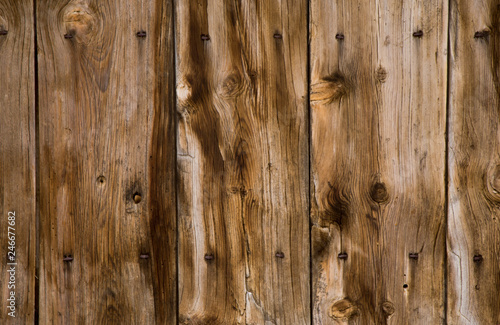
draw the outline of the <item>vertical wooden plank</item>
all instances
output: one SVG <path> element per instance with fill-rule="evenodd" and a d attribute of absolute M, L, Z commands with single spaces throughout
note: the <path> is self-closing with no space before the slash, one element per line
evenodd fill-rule
<path fill-rule="evenodd" d="M 37 1 L 37 14 L 39 53 L 40 178 L 41 184 L 40 213 L 40 323 L 57 323 L 176 324 L 176 270 L 175 159 L 175 139 L 173 89 L 173 28 L 171 1 L 131 1 L 63 0 L 57 1 Z"/>
<path fill-rule="evenodd" d="M 0 264 L 0 293 L 1 301 L 0 324 L 25 324 L 32 323 L 34 318 L 35 259 L 36 249 L 35 226 L 35 96 L 34 83 L 34 39 L 33 4 L 32 0 L 14 1 L 1 0 L 0 5 L 0 241 L 2 260 Z M 14 304 L 11 309 L 11 300 Z"/>
<path fill-rule="evenodd" d="M 180 323 L 187 324 L 310 324 L 309 271 L 307 74 L 307 0 L 242 1 L 212 0 L 207 1 L 176 1 L 176 11 L 178 142 L 179 212 L 179 273 Z"/>
<path fill-rule="evenodd" d="M 446 62 L 448 1 L 439 0 L 425 1 L 339 1 L 311 0 L 311 99 L 312 131 L 311 190 L 313 301 L 313 319 L 316 324 L 338 323 L 361 324 L 440 324 L 444 320 L 445 194 L 444 188 L 447 66 Z"/>
<path fill-rule="evenodd" d="M 500 4 L 495 0 L 465 1 L 451 1 L 450 34 L 451 57 L 450 64 L 450 98 L 449 102 L 450 118 L 449 147 L 449 214 L 447 243 L 448 251 L 448 319 L 450 324 L 500 324 L 500 213 L 499 209 L 500 195 L 500 130 L 499 126 L 500 112 Z"/>

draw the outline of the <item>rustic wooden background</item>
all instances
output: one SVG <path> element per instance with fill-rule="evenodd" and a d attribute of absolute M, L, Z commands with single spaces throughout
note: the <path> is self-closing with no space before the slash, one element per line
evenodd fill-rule
<path fill-rule="evenodd" d="M 7 259 L 0 264 L 1 324 L 500 324 L 500 5 L 499 0 L 243 0 L 0 0 L 0 248 L 7 258 L 7 213 L 16 212 L 16 319 L 7 315 L 8 282 Z"/>

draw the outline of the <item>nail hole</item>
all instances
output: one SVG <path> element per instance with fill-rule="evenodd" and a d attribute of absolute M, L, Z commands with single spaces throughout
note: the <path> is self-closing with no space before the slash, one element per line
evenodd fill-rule
<path fill-rule="evenodd" d="M 280 258 L 284 258 L 285 256 L 283 252 L 277 252 L 275 255 L 275 257 Z"/>
<path fill-rule="evenodd" d="M 146 37 L 147 34 L 146 31 L 141 31 L 143 30 L 139 31 L 136 33 L 137 38 L 138 37 L 139 37 L 143 38 Z"/>
<path fill-rule="evenodd" d="M 403 288 L 406 288 L 404 289 L 408 288 L 408 284 L 403 284 Z"/>
<path fill-rule="evenodd" d="M 207 34 L 201 34 L 201 40 L 204 41 L 208 41 L 210 40 L 210 36 Z"/>
<path fill-rule="evenodd" d="M 213 254 L 205 254 L 204 259 L 208 261 L 209 260 L 213 260 L 214 258 Z"/>
<path fill-rule="evenodd" d="M 102 175 L 101 175 L 97 178 L 97 182 L 101 184 L 104 184 L 105 182 L 105 177 Z"/>
<path fill-rule="evenodd" d="M 134 202 L 137 204 L 141 202 L 142 198 L 140 194 L 141 193 L 136 193 L 138 192 L 134 193 L 133 198 Z"/>
<path fill-rule="evenodd" d="M 336 34 L 335 38 L 338 40 L 343 40 L 344 39 L 344 35 L 340 33 Z"/>

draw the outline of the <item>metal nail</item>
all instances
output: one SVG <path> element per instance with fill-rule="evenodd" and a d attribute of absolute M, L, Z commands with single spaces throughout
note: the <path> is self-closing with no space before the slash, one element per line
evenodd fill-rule
<path fill-rule="evenodd" d="M 409 256 L 409 258 L 416 260 L 418 259 L 418 253 L 410 253 Z"/>
<path fill-rule="evenodd" d="M 338 256 L 339 259 L 343 259 L 344 260 L 348 258 L 348 254 L 346 253 L 339 253 Z"/>
<path fill-rule="evenodd" d="M 72 39 L 73 37 L 73 35 L 71 34 L 65 34 L 64 37 L 66 39 Z"/>
<path fill-rule="evenodd" d="M 149 254 L 140 254 L 140 259 L 148 259 L 149 258 Z"/>
<path fill-rule="evenodd" d="M 214 258 L 215 257 L 211 254 L 206 254 L 204 257 L 205 260 L 213 260 Z"/>
<path fill-rule="evenodd" d="M 1 30 L 0 31 L 0 35 L 7 35 L 8 33 L 8 31 L 3 29 Z"/>
<path fill-rule="evenodd" d="M 423 36 L 423 31 L 421 30 L 419 30 L 413 33 L 413 35 L 414 37 L 418 37 L 419 38 Z"/>
<path fill-rule="evenodd" d="M 276 39 L 282 39 L 282 35 L 278 33 L 276 33 L 272 36 Z"/>
<path fill-rule="evenodd" d="M 146 37 L 147 34 L 146 31 L 138 31 L 136 34 L 137 37 Z"/>
<path fill-rule="evenodd" d="M 336 34 L 335 38 L 339 40 L 343 40 L 344 39 L 344 35 L 340 33 Z"/>
<path fill-rule="evenodd" d="M 277 252 L 275 255 L 275 257 L 282 258 L 286 257 L 285 256 L 283 252 Z"/>
<path fill-rule="evenodd" d="M 482 255 L 481 255 L 477 254 L 479 255 L 474 255 L 473 260 L 475 262 L 481 262 L 483 259 Z"/>
<path fill-rule="evenodd" d="M 73 257 L 70 255 L 65 256 L 67 255 L 65 255 L 63 259 L 63 261 L 73 261 Z"/>
<path fill-rule="evenodd" d="M 201 34 L 201 39 L 202 41 L 206 41 L 210 40 L 210 36 L 207 34 Z"/>

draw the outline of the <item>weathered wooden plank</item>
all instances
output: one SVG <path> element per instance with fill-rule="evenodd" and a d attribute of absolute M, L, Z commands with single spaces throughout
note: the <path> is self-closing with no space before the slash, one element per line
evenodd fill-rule
<path fill-rule="evenodd" d="M 35 155 L 35 115 L 34 62 L 34 31 L 33 4 L 31 0 L 15 1 L 17 2 L 2 0 L 0 4 L 0 243 L 2 259 L 0 266 L 0 293 L 1 301 L 0 324 L 25 324 L 32 323 L 34 318 L 35 259 L 36 251 L 35 220 Z M 12 300 L 15 308 L 9 308 Z"/>
<path fill-rule="evenodd" d="M 91 324 L 113 323 L 128 324 L 176 323 L 176 258 L 175 253 L 176 231 L 175 198 L 175 139 L 173 89 L 173 28 L 171 1 L 62 1 L 37 1 L 37 13 L 39 56 L 40 204 L 40 323 Z"/>
<path fill-rule="evenodd" d="M 213 1 L 176 1 L 177 103 L 179 118 L 178 128 L 179 230 L 179 274 L 180 322 L 184 324 L 310 324 L 308 188 L 307 47 L 307 0 L 247 1 Z"/>
<path fill-rule="evenodd" d="M 499 126 L 500 112 L 500 5 L 497 0 L 472 1 L 459 0 L 451 2 L 450 33 L 450 85 L 449 108 L 450 113 L 449 142 L 449 202 L 447 246 L 448 250 L 448 324 L 500 324 L 500 213 L 499 209 L 500 197 L 500 130 Z"/>
<path fill-rule="evenodd" d="M 312 229 L 313 319 L 315 324 L 338 323 L 381 324 L 439 324 L 444 320 L 445 196 L 444 188 L 447 66 L 446 62 L 448 2 L 443 0 L 423 1 L 338 1 L 312 0 L 311 5 L 311 153 L 311 207 Z"/>

